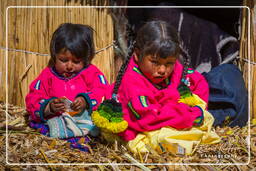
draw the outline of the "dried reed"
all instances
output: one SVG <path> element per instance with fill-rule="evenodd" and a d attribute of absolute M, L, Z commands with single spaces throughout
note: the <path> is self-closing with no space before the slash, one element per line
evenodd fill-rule
<path fill-rule="evenodd" d="M 250 17 L 250 21 L 248 21 L 248 10 L 244 8 L 242 12 L 242 20 L 241 30 L 240 51 L 240 68 L 243 73 L 244 78 L 246 85 L 247 86 L 250 98 L 250 114 L 252 118 L 256 118 L 256 87 L 254 83 L 256 82 L 256 66 L 255 64 L 256 60 L 255 47 L 256 49 L 255 42 L 255 38 L 254 34 L 256 33 L 256 29 L 254 24 L 255 16 L 255 2 L 253 1 L 248 0 L 244 0 L 243 5 L 244 5 L 250 8 L 249 13 Z M 249 72 L 248 70 L 250 67 L 250 73 Z M 250 74 L 250 76 L 250 77 L 247 76 Z"/>
<path fill-rule="evenodd" d="M 199 170 L 224 170 L 228 171 L 241 170 L 247 171 L 256 167 L 256 120 L 252 121 L 251 127 L 247 126 L 243 128 L 236 127 L 232 128 L 227 127 L 221 128 L 216 128 L 216 132 L 222 139 L 221 143 L 209 145 L 200 144 L 193 155 L 189 156 L 175 156 L 167 152 L 160 155 L 152 153 L 142 153 L 138 155 L 135 155 L 129 152 L 126 147 L 118 142 L 112 144 L 105 141 L 101 138 L 92 138 L 90 142 L 86 145 L 91 149 L 90 152 L 83 152 L 76 149 L 72 149 L 67 141 L 52 138 L 41 135 L 27 126 L 27 114 L 24 108 L 12 105 L 8 105 L 8 146 L 7 150 L 9 163 L 81 163 L 102 163 L 106 165 L 99 169 L 98 166 L 89 165 L 79 166 L 69 166 L 68 168 L 63 166 L 40 166 L 42 171 L 51 167 L 55 170 L 78 170 L 78 168 L 85 168 L 90 170 L 95 169 L 111 170 L 115 169 L 120 170 L 139 170 L 139 168 L 143 170 L 182 170 L 186 171 Z M 5 152 L 6 146 L 5 141 L 6 135 L 5 126 L 6 122 L 5 115 L 6 106 L 5 103 L 0 102 L 0 155 L 0 170 L 27 170 L 26 166 L 11 166 L 5 164 Z M 250 129 L 251 137 L 250 147 L 248 147 L 248 129 Z M 120 164 L 125 163 L 133 164 L 135 166 L 123 165 L 115 166 L 114 163 Z M 180 165 L 172 166 L 173 163 L 187 164 L 194 163 L 194 165 Z M 251 158 L 250 162 L 246 165 L 236 165 L 236 163 L 242 163 L 246 164 L 249 160 L 249 155 Z M 196 165 L 196 163 L 206 164 L 208 163 L 216 165 L 207 165 L 203 166 Z M 34 170 L 41 169 L 36 166 L 31 166 L 30 170 Z M 231 165 L 222 165 L 219 163 L 228 163 Z M 159 165 L 150 165 L 153 163 L 158 163 Z M 160 165 L 169 163 L 171 165 Z M 252 148 L 249 152 L 248 148 Z"/>

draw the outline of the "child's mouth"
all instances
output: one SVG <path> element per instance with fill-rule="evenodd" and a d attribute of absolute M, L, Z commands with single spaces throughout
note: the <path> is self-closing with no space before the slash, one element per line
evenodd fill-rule
<path fill-rule="evenodd" d="M 166 78 L 163 76 L 158 76 L 153 78 L 156 80 L 164 80 Z"/>
<path fill-rule="evenodd" d="M 63 74 L 65 78 L 66 77 L 70 77 L 74 75 L 74 72 L 67 72 Z"/>
<path fill-rule="evenodd" d="M 165 77 L 163 76 L 159 76 L 155 77 L 157 79 L 161 79 Z"/>
<path fill-rule="evenodd" d="M 157 84 L 163 81 L 165 78 L 164 76 L 157 76 L 155 77 L 154 77 L 152 81 Z"/>

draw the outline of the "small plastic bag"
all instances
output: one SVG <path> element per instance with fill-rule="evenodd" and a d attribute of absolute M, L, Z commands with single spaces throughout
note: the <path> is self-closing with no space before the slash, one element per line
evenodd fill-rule
<path fill-rule="evenodd" d="M 79 113 L 79 111 L 75 111 L 71 109 L 71 105 L 73 102 L 67 98 L 66 97 L 62 97 L 59 99 L 61 99 L 65 106 L 65 112 L 67 113 L 71 116 L 73 116 Z"/>

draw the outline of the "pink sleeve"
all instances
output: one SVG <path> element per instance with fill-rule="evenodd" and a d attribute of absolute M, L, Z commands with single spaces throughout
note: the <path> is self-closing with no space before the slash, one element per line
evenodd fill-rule
<path fill-rule="evenodd" d="M 205 78 L 197 71 L 192 69 L 193 68 L 188 68 L 187 72 L 188 72 L 186 79 L 190 79 L 188 80 L 190 84 L 189 87 L 193 93 L 197 95 L 203 100 L 207 103 L 208 103 L 209 91 L 209 87 L 207 82 Z M 175 64 L 174 72 L 171 79 L 174 84 L 179 85 L 181 80 L 181 76 L 183 71 L 183 65 L 177 60 Z"/>
<path fill-rule="evenodd" d="M 195 71 L 194 72 L 194 73 L 188 75 L 188 76 L 190 79 L 190 88 L 194 95 L 195 94 L 197 95 L 208 104 L 209 91 L 209 87 L 207 82 L 206 80 L 199 72 Z"/>
<path fill-rule="evenodd" d="M 161 90 L 156 94 L 154 94 L 150 91 L 146 92 L 145 89 L 141 89 L 137 87 L 138 92 L 142 92 L 137 94 L 132 93 L 132 95 L 128 102 L 127 106 L 124 106 L 124 119 L 128 121 L 129 127 L 126 131 L 121 134 L 126 140 L 130 140 L 136 137 L 130 133 L 132 130 L 136 132 L 141 132 L 155 130 L 161 128 L 165 126 L 170 126 L 178 129 L 189 128 L 193 126 L 193 123 L 196 118 L 202 115 L 202 110 L 197 107 L 190 107 L 183 103 L 178 103 L 179 96 L 179 92 L 175 89 L 168 88 L 168 89 Z"/>
<path fill-rule="evenodd" d="M 26 103 L 26 108 L 30 116 L 33 121 L 40 122 L 45 121 L 45 119 L 43 115 L 44 110 L 46 106 L 50 100 L 54 99 L 55 98 L 50 98 L 47 94 L 46 90 L 47 90 L 46 80 L 44 77 L 48 74 L 44 74 L 43 71 L 38 77 L 38 78 L 33 81 L 30 85 L 29 89 L 29 93 L 27 95 L 25 99 Z"/>
<path fill-rule="evenodd" d="M 89 110 L 96 110 L 99 105 L 105 98 L 110 98 L 108 97 L 110 93 L 108 93 L 109 89 L 109 85 L 108 82 L 102 72 L 98 70 L 95 66 L 92 65 L 87 71 L 84 75 L 85 82 L 87 83 L 88 89 L 86 93 L 84 95 L 86 96 L 85 100 L 86 98 L 87 103 L 91 106 Z"/>

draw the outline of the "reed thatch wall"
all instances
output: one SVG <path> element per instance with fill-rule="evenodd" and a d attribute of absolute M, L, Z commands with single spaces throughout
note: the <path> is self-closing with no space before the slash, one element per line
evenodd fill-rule
<path fill-rule="evenodd" d="M 256 50 L 255 52 L 256 45 L 256 41 L 255 43 L 256 37 L 256 23 L 255 19 L 256 15 L 256 0 L 244 0 L 244 5 L 250 8 L 249 13 L 247 9 L 243 9 L 241 23 L 241 32 L 240 53 L 240 68 L 243 73 L 246 85 L 248 89 L 250 99 L 249 104 L 250 102 L 250 112 L 251 118 L 256 118 L 256 84 L 255 86 L 256 80 Z M 249 17 L 247 16 L 250 15 Z M 250 73 L 249 71 L 250 68 Z"/>
<path fill-rule="evenodd" d="M 109 47 L 97 53 L 92 63 L 98 66 L 110 82 L 113 82 L 114 74 L 113 64 L 114 62 L 113 46 L 111 46 L 114 38 L 113 34 L 113 22 L 107 8 L 76 8 L 82 6 L 104 6 L 108 5 L 108 0 L 97 0 L 93 1 L 89 0 L 53 0 L 2 0 L 0 4 L 0 47 L 0 97 L 0 101 L 5 99 L 6 86 L 5 81 L 6 63 L 5 58 L 8 54 L 8 102 L 20 106 L 24 106 L 24 97 L 26 96 L 30 82 L 35 79 L 42 69 L 47 66 L 49 58 L 49 44 L 53 31 L 62 23 L 67 22 L 85 24 L 92 26 L 95 30 L 95 39 L 96 51 L 106 47 Z M 8 18 L 6 22 L 6 12 L 8 6 L 48 6 L 48 8 L 38 7 L 39 8 L 11 7 L 8 8 Z M 8 49 L 24 50 L 20 51 L 6 50 L 6 24 L 8 28 Z M 73 8 L 49 8 L 49 6 L 77 6 Z M 35 52 L 37 53 L 29 53 L 23 51 Z"/>

